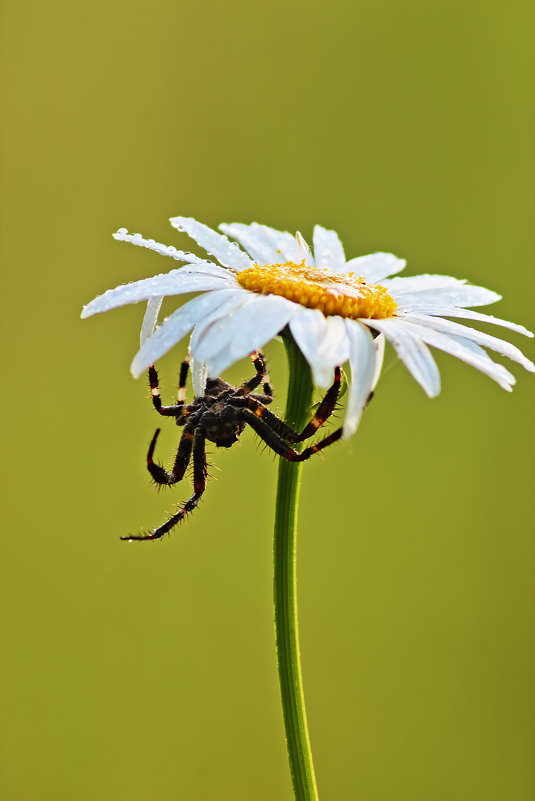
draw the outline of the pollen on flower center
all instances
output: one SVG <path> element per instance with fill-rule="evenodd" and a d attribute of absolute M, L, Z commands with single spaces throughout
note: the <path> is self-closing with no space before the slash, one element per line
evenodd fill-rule
<path fill-rule="evenodd" d="M 393 315 L 397 305 L 384 286 L 377 284 L 368 284 L 363 277 L 355 277 L 354 273 L 344 274 L 333 273 L 324 268 L 308 267 L 304 261 L 298 265 L 292 262 L 259 266 L 255 265 L 240 272 L 236 277 L 241 286 L 248 290 L 262 294 L 273 294 L 281 296 L 306 307 L 320 310 L 326 315 L 338 315 L 350 318 L 369 318 L 382 319 Z"/>

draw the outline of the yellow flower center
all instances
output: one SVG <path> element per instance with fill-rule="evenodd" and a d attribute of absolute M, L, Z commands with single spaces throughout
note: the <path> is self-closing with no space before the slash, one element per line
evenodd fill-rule
<path fill-rule="evenodd" d="M 255 265 L 240 272 L 236 277 L 241 286 L 248 290 L 262 294 L 275 294 L 286 298 L 308 308 L 320 309 L 325 315 L 338 315 L 351 318 L 372 318 L 379 319 L 393 316 L 397 305 L 384 286 L 377 284 L 368 284 L 363 277 L 355 277 L 353 273 L 345 274 L 331 273 L 328 269 L 308 267 L 303 260 L 299 265 L 292 262 L 260 266 Z"/>

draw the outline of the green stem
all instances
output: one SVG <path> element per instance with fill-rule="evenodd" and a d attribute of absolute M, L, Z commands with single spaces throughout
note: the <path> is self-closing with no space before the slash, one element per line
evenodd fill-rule
<path fill-rule="evenodd" d="M 300 665 L 296 581 L 296 549 L 297 515 L 302 463 L 288 462 L 280 458 L 279 466 L 274 538 L 274 594 L 276 639 L 281 697 L 291 774 L 296 801 L 317 801 L 317 792 L 308 733 Z M 310 413 L 313 388 L 309 367 L 293 340 L 285 336 L 284 340 L 289 364 L 289 384 L 286 414 L 286 423 L 301 431 Z"/>

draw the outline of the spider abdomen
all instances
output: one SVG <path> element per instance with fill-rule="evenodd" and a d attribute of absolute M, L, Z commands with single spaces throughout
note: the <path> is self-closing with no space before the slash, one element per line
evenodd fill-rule
<path fill-rule="evenodd" d="M 245 423 L 240 420 L 236 410 L 222 402 L 215 402 L 201 416 L 199 423 L 202 427 L 206 437 L 209 441 L 213 442 L 219 447 L 229 447 L 235 443 L 245 428 Z"/>

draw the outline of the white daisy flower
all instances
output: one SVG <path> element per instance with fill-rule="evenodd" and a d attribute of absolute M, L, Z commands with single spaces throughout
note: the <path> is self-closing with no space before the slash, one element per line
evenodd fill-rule
<path fill-rule="evenodd" d="M 219 262 L 208 260 L 120 229 L 114 238 L 153 250 L 185 264 L 178 269 L 106 291 L 83 308 L 83 318 L 131 303 L 148 301 L 141 332 L 141 346 L 130 368 L 137 378 L 192 330 L 190 350 L 195 361 L 194 390 L 203 395 L 206 376 L 216 377 L 236 361 L 261 348 L 287 326 L 309 364 L 315 385 L 329 387 L 335 367 L 350 361 L 351 379 L 343 431 L 346 438 L 355 432 L 368 397 L 380 372 L 385 337 L 430 398 L 440 393 L 440 375 L 428 345 L 451 354 L 491 377 L 505 390 L 511 391 L 516 379 L 504 366 L 491 360 L 485 349 L 497 352 L 535 373 L 535 365 L 510 343 L 449 319 L 490 323 L 533 337 L 525 327 L 469 309 L 495 302 L 501 297 L 492 291 L 452 277 L 428 274 L 412 277 L 391 277 L 405 268 L 405 261 L 383 252 L 346 260 L 343 247 L 336 233 L 317 225 L 313 234 L 313 253 L 299 233 L 295 236 L 258 224 L 221 224 L 222 235 L 191 218 L 172 217 L 172 226 L 186 233 Z M 155 329 L 163 297 L 196 292 L 200 294 L 179 308 Z"/>

